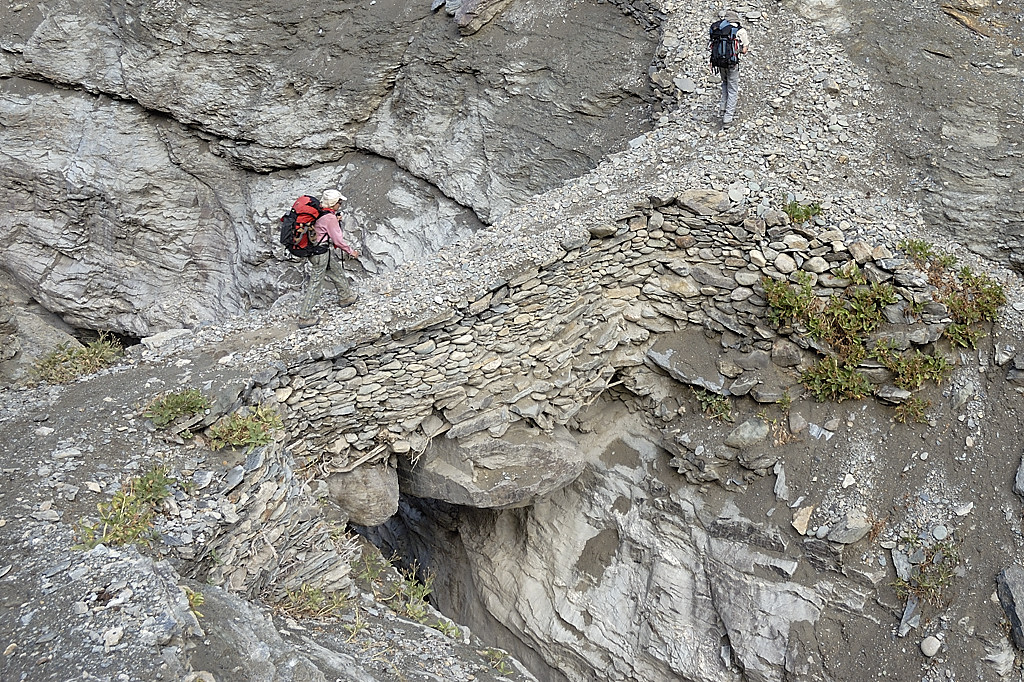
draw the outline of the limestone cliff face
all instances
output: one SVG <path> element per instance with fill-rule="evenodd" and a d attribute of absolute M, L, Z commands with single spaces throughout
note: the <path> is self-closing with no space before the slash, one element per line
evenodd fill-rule
<path fill-rule="evenodd" d="M 503 627 L 527 644 L 518 654 L 527 661 L 529 649 L 550 667 L 569 680 L 698 680 L 706 682 L 745 680 L 819 679 L 822 669 L 799 652 L 818 649 L 814 631 L 826 609 L 859 607 L 867 590 L 858 587 L 838 601 L 833 596 L 835 574 L 822 573 L 811 584 L 792 579 L 802 562 L 787 555 L 793 540 L 777 527 L 746 517 L 732 501 L 698 495 L 693 488 L 678 488 L 656 449 L 651 449 L 643 437 L 625 436 L 612 441 L 604 454 L 618 466 L 597 466 L 567 488 L 518 513 L 469 514 L 458 525 L 459 545 L 434 548 L 433 560 L 448 581 L 438 593 L 445 609 L 499 639 Z M 451 527 L 451 517 L 428 512 L 425 516 L 444 527 Z M 414 531 L 427 531 L 432 538 L 445 537 L 427 525 Z"/>
<path fill-rule="evenodd" d="M 488 28 L 462 38 L 449 18 L 418 2 L 384 7 L 353 3 L 215 2 L 48 3 L 11 9 L 0 43 L 0 108 L 5 120 L 0 139 L 5 150 L 0 197 L 4 230 L 14 235 L 0 250 L 0 265 L 37 299 L 75 325 L 143 336 L 170 327 L 191 326 L 266 305 L 297 284 L 299 275 L 276 245 L 276 221 L 296 195 L 338 185 L 350 196 L 351 238 L 366 255 L 362 267 L 377 272 L 468 234 L 521 199 L 591 167 L 608 149 L 619 147 L 643 125 L 644 72 L 655 41 L 613 5 L 584 9 L 564 3 L 511 8 L 494 16 Z M 592 69 L 599 58 L 612 68 Z"/>

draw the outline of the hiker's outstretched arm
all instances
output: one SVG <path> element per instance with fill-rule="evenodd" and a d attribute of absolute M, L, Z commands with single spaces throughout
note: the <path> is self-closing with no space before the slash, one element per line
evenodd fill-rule
<path fill-rule="evenodd" d="M 326 213 L 317 220 L 317 225 L 318 231 L 322 230 L 329 236 L 334 247 L 342 249 L 346 253 L 354 257 L 358 257 L 359 253 L 352 248 L 345 240 L 343 236 L 337 216 L 332 213 Z"/>

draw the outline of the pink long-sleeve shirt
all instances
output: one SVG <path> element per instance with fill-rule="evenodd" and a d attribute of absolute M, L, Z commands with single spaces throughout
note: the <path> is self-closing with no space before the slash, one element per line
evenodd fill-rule
<path fill-rule="evenodd" d="M 321 242 L 325 235 L 329 236 L 334 247 L 340 248 L 351 256 L 356 256 L 357 253 L 344 239 L 338 218 L 333 212 L 327 212 L 316 221 L 314 228 L 315 239 L 317 243 Z"/>

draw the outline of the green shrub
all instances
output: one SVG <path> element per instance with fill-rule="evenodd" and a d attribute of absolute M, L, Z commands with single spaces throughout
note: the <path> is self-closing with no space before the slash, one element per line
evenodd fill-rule
<path fill-rule="evenodd" d="M 382 576 L 392 567 L 391 563 L 378 552 L 363 551 L 360 557 L 361 565 L 353 561 L 352 568 L 356 573 L 356 578 L 368 584 L 374 583 L 382 580 Z"/>
<path fill-rule="evenodd" d="M 460 639 L 462 635 L 461 629 L 452 621 L 438 619 L 431 627 L 448 637 L 456 640 Z"/>
<path fill-rule="evenodd" d="M 941 252 L 925 241 L 912 240 L 899 244 L 916 266 L 926 273 L 929 281 L 937 289 L 936 300 L 946 305 L 952 322 L 942 334 L 955 347 L 976 348 L 978 342 L 984 335 L 982 323 L 995 321 L 998 317 L 998 311 L 1006 302 L 1005 291 L 1001 285 L 986 275 L 974 273 L 968 266 L 954 271 L 957 260 L 955 256 Z"/>
<path fill-rule="evenodd" d="M 495 669 L 501 675 L 511 675 L 514 671 L 509 662 L 510 657 L 508 653 L 496 648 L 486 648 L 477 652 L 484 656 L 489 660 L 491 667 Z"/>
<path fill-rule="evenodd" d="M 158 429 L 168 426 L 181 417 L 198 414 L 211 407 L 210 401 L 197 389 L 186 390 L 160 396 L 149 403 L 143 411 L 143 416 L 151 420 Z"/>
<path fill-rule="evenodd" d="M 925 269 L 930 261 L 937 256 L 936 249 L 929 243 L 922 240 L 908 240 L 897 245 L 901 248 L 916 266 L 921 269 Z"/>
<path fill-rule="evenodd" d="M 912 595 L 937 607 L 941 607 L 945 590 L 952 584 L 960 558 L 959 548 L 952 541 L 942 541 L 928 546 L 915 537 L 903 539 L 913 547 L 923 549 L 924 561 L 915 565 L 917 570 L 906 580 L 898 577 L 892 585 L 900 598 L 905 600 Z"/>
<path fill-rule="evenodd" d="M 143 475 L 127 480 L 111 501 L 98 504 L 99 522 L 90 523 L 83 520 L 75 527 L 82 547 L 91 548 L 99 544 L 110 545 L 120 545 L 138 542 L 149 545 L 153 538 L 153 519 L 157 508 L 170 494 L 174 479 L 170 478 L 166 467 L 157 467 Z"/>
<path fill-rule="evenodd" d="M 998 309 L 1007 302 L 1003 287 L 986 275 L 977 274 L 965 267 L 960 270 L 955 277 L 948 278 L 942 292 L 941 300 L 947 307 L 953 322 L 945 331 L 945 336 L 955 346 L 976 348 L 977 343 L 984 334 L 980 327 L 981 323 L 995 321 L 998 317 Z"/>
<path fill-rule="evenodd" d="M 872 394 L 872 387 L 867 377 L 857 370 L 857 362 L 848 363 L 835 356 L 829 356 L 822 359 L 813 367 L 805 371 L 801 376 L 801 382 L 819 402 L 829 401 L 840 402 L 846 399 L 860 399 Z"/>
<path fill-rule="evenodd" d="M 841 294 L 831 296 L 827 302 L 814 295 L 809 274 L 800 271 L 796 276 L 796 285 L 767 278 L 762 280 L 771 321 L 777 328 L 792 323 L 799 323 L 804 326 L 811 337 L 829 344 L 843 354 L 853 347 L 863 346 L 867 336 L 879 326 L 883 319 L 882 311 L 885 306 L 894 303 L 898 300 L 894 289 L 890 285 L 876 283 L 869 285 L 850 284 Z"/>
<path fill-rule="evenodd" d="M 777 328 L 796 322 L 802 322 L 806 320 L 813 309 L 815 302 L 815 297 L 812 290 L 810 274 L 801 271 L 796 274 L 797 284 L 792 284 L 786 281 L 764 278 L 762 282 L 769 308 L 769 315 L 772 322 Z"/>
<path fill-rule="evenodd" d="M 35 365 L 35 372 L 40 379 L 52 383 L 67 383 L 81 376 L 87 375 L 113 365 L 123 356 L 123 350 L 109 335 L 101 334 L 100 338 L 81 347 L 74 348 L 67 344 L 62 344 L 53 351 L 37 361 Z"/>
<path fill-rule="evenodd" d="M 872 355 L 886 366 L 894 375 L 893 383 L 897 386 L 906 390 L 915 390 L 920 388 L 928 381 L 933 381 L 938 385 L 947 377 L 952 370 L 952 366 L 944 356 L 937 354 L 929 355 L 917 350 L 902 354 L 885 345 L 879 345 L 872 351 Z"/>
<path fill-rule="evenodd" d="M 843 277 L 849 279 L 853 285 L 867 285 L 868 281 L 856 261 L 850 261 L 841 268 L 840 273 Z"/>
<path fill-rule="evenodd" d="M 821 213 L 821 205 L 817 202 L 806 204 L 801 203 L 795 200 L 791 200 L 783 205 L 783 212 L 787 214 L 793 223 L 802 223 Z"/>
<path fill-rule="evenodd" d="M 866 286 L 850 286 L 840 295 L 833 295 L 827 303 L 811 309 L 805 321 L 809 333 L 813 338 L 826 342 L 840 353 L 846 355 L 854 349 L 863 347 L 869 334 L 877 329 L 883 320 L 882 309 L 898 300 L 892 286 L 877 283 Z"/>
<path fill-rule="evenodd" d="M 440 621 L 430 624 L 429 596 L 433 590 L 434 575 L 427 570 L 420 580 L 418 567 L 415 563 L 408 568 L 399 572 L 390 562 L 378 553 L 364 550 L 360 559 L 352 563 L 352 567 L 357 581 L 371 590 L 379 601 L 388 605 L 392 610 L 401 615 L 424 625 L 429 625 L 446 634 L 453 632 L 451 624 Z"/>
<path fill-rule="evenodd" d="M 213 449 L 220 449 L 228 446 L 252 448 L 272 442 L 274 431 L 283 427 L 280 416 L 267 406 L 259 405 L 254 408 L 226 416 L 209 428 L 208 433 Z"/>
<path fill-rule="evenodd" d="M 926 411 L 931 405 L 930 401 L 917 397 L 911 397 L 911 398 L 895 407 L 895 420 L 900 423 L 906 423 L 910 422 L 921 423 L 928 423 Z"/>
<path fill-rule="evenodd" d="M 421 624 L 426 624 L 429 613 L 429 605 L 428 598 L 433 590 L 434 574 L 427 572 L 421 582 L 417 577 L 417 567 L 414 565 L 404 572 L 400 586 L 391 604 L 395 611 Z"/>
<path fill-rule="evenodd" d="M 693 387 L 694 394 L 701 406 L 702 411 L 705 415 L 718 420 L 732 422 L 733 418 L 731 410 L 731 403 L 727 397 L 719 395 L 701 388 Z"/>
<path fill-rule="evenodd" d="M 894 288 L 888 284 L 874 283 L 868 284 L 854 265 L 843 272 L 852 282 L 843 291 L 825 300 L 814 295 L 809 275 L 798 272 L 796 284 L 768 279 L 762 280 L 771 321 L 778 328 L 792 323 L 798 332 L 826 345 L 822 352 L 827 356 L 801 375 L 801 382 L 818 401 L 860 399 L 873 393 L 870 381 L 857 367 L 869 355 L 866 344 L 884 321 L 883 309 L 899 300 Z M 870 354 L 894 372 L 896 385 L 908 390 L 919 389 L 928 379 L 939 383 L 952 371 L 948 362 L 942 355 L 926 355 L 919 352 L 904 354 L 881 342 Z M 957 306 L 992 316 L 1002 291 L 993 291 L 991 283 L 966 274 L 961 277 L 971 284 L 971 303 Z M 911 248 L 920 257 L 938 258 L 927 244 L 915 243 Z M 947 334 L 956 334 L 960 328 L 953 324 Z"/>
<path fill-rule="evenodd" d="M 185 585 L 182 589 L 185 593 L 189 606 L 191 612 L 198 618 L 201 618 L 205 616 L 198 610 L 205 602 L 205 597 L 201 592 L 193 590 Z"/>
<path fill-rule="evenodd" d="M 338 591 L 326 593 L 320 588 L 304 583 L 296 590 L 286 590 L 286 600 L 277 607 L 292 617 L 325 618 L 339 616 L 349 608 L 349 600 L 346 595 Z"/>

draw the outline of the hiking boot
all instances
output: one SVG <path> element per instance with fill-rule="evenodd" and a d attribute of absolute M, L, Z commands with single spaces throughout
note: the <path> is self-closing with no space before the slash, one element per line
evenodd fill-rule
<path fill-rule="evenodd" d="M 734 118 L 731 116 L 725 116 L 723 119 L 723 127 L 728 127 L 732 125 Z"/>
<path fill-rule="evenodd" d="M 316 325 L 320 322 L 318 317 L 300 317 L 297 321 L 298 328 L 301 329 L 308 328 Z"/>
<path fill-rule="evenodd" d="M 342 308 L 348 307 L 355 303 L 358 299 L 357 295 L 354 294 L 350 296 L 339 300 L 338 306 Z"/>

